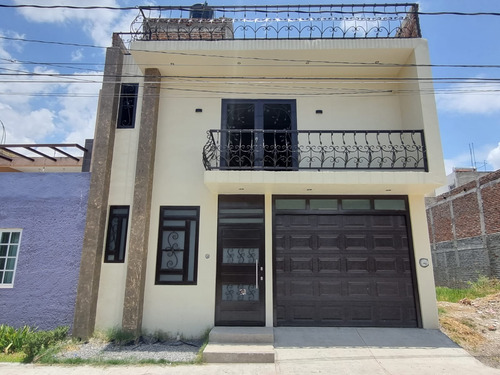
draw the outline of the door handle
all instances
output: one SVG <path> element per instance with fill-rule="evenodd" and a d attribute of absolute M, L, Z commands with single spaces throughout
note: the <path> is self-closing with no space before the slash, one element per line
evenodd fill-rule
<path fill-rule="evenodd" d="M 259 262 L 257 258 L 255 265 L 255 283 L 256 289 L 259 289 L 258 284 L 258 262 Z"/>

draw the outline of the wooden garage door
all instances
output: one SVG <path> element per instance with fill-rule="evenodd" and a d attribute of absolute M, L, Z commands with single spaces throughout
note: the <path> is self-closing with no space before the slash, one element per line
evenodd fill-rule
<path fill-rule="evenodd" d="M 364 215 L 288 214 L 275 216 L 275 314 L 276 324 L 282 326 L 417 327 L 416 306 L 406 219 L 405 214 Z"/>

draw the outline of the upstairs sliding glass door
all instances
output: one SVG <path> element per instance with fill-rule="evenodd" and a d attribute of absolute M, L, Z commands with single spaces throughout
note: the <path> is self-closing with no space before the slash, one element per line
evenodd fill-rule
<path fill-rule="evenodd" d="M 297 167 L 296 152 L 297 147 L 296 122 L 296 107 L 295 100 L 222 100 L 222 134 L 221 141 L 223 149 L 221 156 L 221 167 L 225 169 L 248 170 L 256 169 L 289 170 Z"/>

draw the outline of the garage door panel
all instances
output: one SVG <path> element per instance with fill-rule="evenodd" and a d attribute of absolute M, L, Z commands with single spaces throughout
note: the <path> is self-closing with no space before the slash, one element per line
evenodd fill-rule
<path fill-rule="evenodd" d="M 347 281 L 347 286 L 348 296 L 352 299 L 357 299 L 362 296 L 365 301 L 371 294 L 371 286 L 369 281 L 349 281 L 351 280 Z"/>
<path fill-rule="evenodd" d="M 340 243 L 341 237 L 339 234 L 324 233 L 321 233 L 317 234 L 317 250 L 329 252 L 332 251 L 338 252 L 339 251 L 341 247 Z"/>
<path fill-rule="evenodd" d="M 387 326 L 408 327 L 417 327 L 414 289 L 405 216 L 400 214 L 380 216 L 374 215 L 344 215 L 340 214 L 324 215 L 292 214 L 290 215 L 275 215 L 287 217 L 276 221 L 285 224 L 281 227 L 275 226 L 276 308 L 277 324 L 289 326 L 338 326 L 383 327 Z M 303 228 L 297 227 L 298 222 Z"/>
<path fill-rule="evenodd" d="M 318 281 L 319 297 L 322 299 L 328 299 L 341 296 L 342 294 L 342 282 L 338 281 Z"/>
<path fill-rule="evenodd" d="M 353 258 L 346 258 L 345 260 L 346 268 L 346 272 L 351 273 L 353 272 L 358 273 L 368 273 L 369 271 L 369 258 L 357 258 L 351 257 Z"/>
<path fill-rule="evenodd" d="M 342 216 L 343 220 L 343 229 L 346 230 L 354 229 L 355 230 L 365 229 L 369 227 L 369 218 L 366 216 L 361 215 L 357 216 L 358 215 L 354 215 L 350 216 Z"/>
<path fill-rule="evenodd" d="M 306 280 L 304 281 L 294 281 L 290 282 L 290 294 L 288 294 L 292 297 L 301 297 L 302 299 L 306 299 L 310 296 L 314 296 L 314 281 L 312 280 Z"/>
<path fill-rule="evenodd" d="M 331 305 L 324 305 L 319 307 L 319 320 L 321 325 L 339 325 L 345 318 L 345 308 L 339 305 L 329 306 Z"/>
<path fill-rule="evenodd" d="M 384 250 L 382 251 L 392 250 L 396 251 L 397 250 L 399 246 L 397 245 L 401 242 L 393 235 L 388 234 L 384 234 L 382 235 L 373 235 L 373 250 L 375 251 L 379 251 Z"/>
<path fill-rule="evenodd" d="M 300 273 L 305 273 L 312 274 L 313 272 L 313 258 L 311 257 L 290 257 L 289 260 L 289 271 L 291 274 Z"/>
<path fill-rule="evenodd" d="M 398 258 L 394 257 L 390 258 L 379 258 L 375 259 L 375 272 L 382 273 L 398 273 L 403 271 L 402 267 L 398 266 Z"/>
<path fill-rule="evenodd" d="M 290 241 L 289 250 L 293 252 L 293 251 L 304 252 L 308 252 L 313 249 L 313 240 L 312 235 L 290 235 L 288 237 Z"/>
<path fill-rule="evenodd" d="M 382 297 L 399 297 L 402 295 L 402 291 L 405 295 L 406 293 L 405 289 L 401 290 L 401 286 L 399 282 L 400 281 L 382 281 L 384 282 L 378 281 L 380 282 L 376 282 L 376 286 L 377 296 Z"/>
<path fill-rule="evenodd" d="M 326 274 L 337 273 L 341 272 L 341 264 L 342 266 L 341 258 L 330 258 L 320 257 L 318 258 L 317 259 L 317 272 L 320 274 Z"/>
<path fill-rule="evenodd" d="M 352 251 L 359 250 L 363 251 L 367 251 L 367 250 L 369 246 L 369 239 L 367 235 L 363 234 L 345 234 L 344 239 L 345 237 L 345 250 Z"/>
<path fill-rule="evenodd" d="M 342 227 L 342 217 L 338 215 L 317 215 L 317 225 L 318 229 L 323 230 L 331 230 L 338 229 Z"/>

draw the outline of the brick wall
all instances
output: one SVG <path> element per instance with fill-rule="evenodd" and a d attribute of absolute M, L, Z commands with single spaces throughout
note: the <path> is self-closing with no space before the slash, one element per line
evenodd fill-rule
<path fill-rule="evenodd" d="M 457 187 L 449 192 L 427 201 L 427 212 L 430 234 L 435 277 L 437 285 L 450 286 L 462 285 L 468 281 L 472 281 L 482 275 L 500 278 L 500 169 L 469 183 Z"/>
<path fill-rule="evenodd" d="M 211 40 L 234 39 L 233 25 L 231 19 L 161 19 L 147 19 L 144 24 L 144 30 L 146 37 L 152 40 Z"/>

